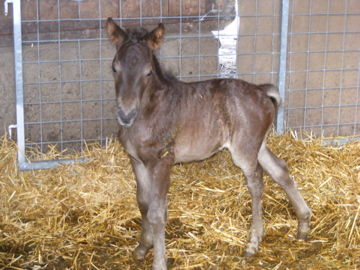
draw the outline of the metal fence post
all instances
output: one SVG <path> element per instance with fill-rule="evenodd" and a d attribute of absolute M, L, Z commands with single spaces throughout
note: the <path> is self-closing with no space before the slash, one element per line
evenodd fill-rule
<path fill-rule="evenodd" d="M 289 0 L 282 0 L 281 26 L 280 54 L 279 72 L 278 77 L 278 85 L 281 98 L 282 98 L 283 103 L 285 99 L 286 75 L 287 54 L 288 32 L 289 8 Z M 279 134 L 283 133 L 284 129 L 285 129 L 284 124 L 285 115 L 284 114 L 285 109 L 284 104 L 278 108 L 278 112 L 276 124 L 276 132 Z"/>
<path fill-rule="evenodd" d="M 14 53 L 15 81 L 16 93 L 16 108 L 17 130 L 18 158 L 18 162 L 20 169 L 26 163 L 25 154 L 25 144 L 24 121 L 24 106 L 23 83 L 23 76 L 22 53 L 22 41 L 21 34 L 22 36 L 21 23 L 21 0 L 9 0 L 5 2 L 5 5 L 12 3 L 13 5 L 13 21 Z"/>
<path fill-rule="evenodd" d="M 7 15 L 8 8 L 8 4 L 13 4 L 13 26 L 14 48 L 14 57 L 15 77 L 16 99 L 16 117 L 17 125 L 16 123 L 17 133 L 17 144 L 18 148 L 17 152 L 18 156 L 18 166 L 20 170 L 47 169 L 56 167 L 61 164 L 67 164 L 71 163 L 75 161 L 82 161 L 86 160 L 82 158 L 74 160 L 69 160 L 65 159 L 61 160 L 39 161 L 31 162 L 26 159 L 25 150 L 24 107 L 24 95 L 23 72 L 22 40 L 21 19 L 21 0 L 7 0 L 3 3 L 6 7 L 5 9 L 4 7 L 5 15 Z"/>

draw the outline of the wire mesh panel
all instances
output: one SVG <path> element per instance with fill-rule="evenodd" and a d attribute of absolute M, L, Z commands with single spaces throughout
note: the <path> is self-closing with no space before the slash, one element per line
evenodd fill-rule
<path fill-rule="evenodd" d="M 70 150 L 82 150 L 84 141 L 103 141 L 105 137 L 115 130 L 115 125 L 111 111 L 113 104 L 113 96 L 112 85 L 106 75 L 109 68 L 106 65 L 110 56 L 107 52 L 106 41 L 102 30 L 103 22 L 100 16 L 102 10 L 101 1 L 78 1 L 29 1 L 23 2 L 22 9 L 24 92 L 25 136 L 27 140 L 26 146 L 38 145 L 43 153 L 49 145 L 56 145 L 61 151 Z"/>
<path fill-rule="evenodd" d="M 286 34 L 284 40 L 282 40 L 281 29 L 283 28 L 287 35 L 287 27 L 281 26 L 282 18 L 287 19 L 288 13 L 288 1 L 273 0 L 269 1 L 259 0 L 238 0 L 239 32 L 237 46 L 237 77 L 244 80 L 258 84 L 265 83 L 272 83 L 279 86 L 281 95 L 284 91 L 285 76 L 280 75 L 285 73 L 280 71 L 286 69 Z M 276 128 L 279 133 L 283 132 L 284 128 L 283 119 L 283 106 L 278 111 L 278 117 L 276 123 Z"/>
<path fill-rule="evenodd" d="M 85 142 L 103 142 L 117 131 L 117 123 L 114 116 L 115 106 L 111 63 L 115 50 L 108 40 L 104 27 L 106 17 L 112 17 L 123 27 L 144 27 L 150 29 L 163 22 L 166 28 L 166 37 L 158 54 L 163 67 L 183 80 L 188 81 L 218 77 L 222 75 L 218 62 L 219 37 L 223 35 L 218 33 L 215 39 L 213 32 L 222 29 L 236 17 L 235 1 L 226 0 L 220 1 L 201 0 L 197 1 L 184 0 L 180 1 L 160 0 L 143 1 L 139 0 L 78 1 L 60 0 L 43 1 L 37 0 L 16 1 L 21 7 L 21 34 L 23 95 L 25 154 L 27 159 L 32 159 L 31 153 L 33 146 L 38 148 L 44 153 L 54 146 L 64 153 L 83 150 Z M 237 36 L 237 31 L 226 35 Z M 235 48 L 232 55 L 236 57 Z"/>
<path fill-rule="evenodd" d="M 239 0 L 239 20 L 240 22 L 237 49 L 237 63 L 238 77 L 245 80 L 256 83 L 270 83 L 278 84 L 279 55 L 280 49 L 280 31 L 281 9 L 281 1 L 277 0 L 263 1 L 265 0 Z"/>
<path fill-rule="evenodd" d="M 287 80 L 286 107 L 285 119 L 287 128 L 300 130 L 304 129 L 316 135 L 331 136 L 338 136 L 359 135 L 360 131 L 359 127 L 360 115 L 359 105 L 360 47 L 360 1 L 352 0 L 340 0 L 336 1 L 326 0 L 317 1 L 301 0 L 291 0 L 290 5 L 288 60 Z"/>

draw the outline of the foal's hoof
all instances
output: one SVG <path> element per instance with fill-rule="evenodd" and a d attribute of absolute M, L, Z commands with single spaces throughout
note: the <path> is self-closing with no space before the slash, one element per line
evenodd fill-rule
<path fill-rule="evenodd" d="M 245 257 L 254 257 L 256 254 L 257 253 L 256 250 L 249 248 L 245 248 L 247 249 L 243 252 L 242 256 Z"/>
<path fill-rule="evenodd" d="M 304 232 L 298 231 L 297 235 L 297 239 L 304 240 L 308 240 L 308 232 Z"/>
<path fill-rule="evenodd" d="M 243 257 L 249 257 L 247 258 L 252 257 L 253 257 L 257 254 L 252 252 L 246 251 L 243 252 Z"/>
<path fill-rule="evenodd" d="M 137 260 L 142 260 L 144 259 L 146 254 L 148 250 L 148 249 L 140 245 L 134 250 L 133 255 L 134 259 Z"/>

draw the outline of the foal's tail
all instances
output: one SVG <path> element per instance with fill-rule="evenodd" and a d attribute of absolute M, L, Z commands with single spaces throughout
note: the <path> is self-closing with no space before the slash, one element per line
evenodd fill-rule
<path fill-rule="evenodd" d="M 280 106 L 281 102 L 281 96 L 280 96 L 278 88 L 272 84 L 262 84 L 258 86 L 260 88 L 265 92 L 268 97 L 270 97 L 276 108 L 277 108 Z"/>

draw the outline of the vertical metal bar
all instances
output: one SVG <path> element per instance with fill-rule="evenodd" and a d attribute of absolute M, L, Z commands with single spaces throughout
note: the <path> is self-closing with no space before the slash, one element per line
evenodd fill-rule
<path fill-rule="evenodd" d="M 288 31 L 289 8 L 289 0 L 282 0 L 281 29 L 280 53 L 279 73 L 278 78 L 279 89 L 280 95 L 283 101 L 285 98 L 286 76 L 286 67 L 287 53 Z M 276 124 L 276 130 L 278 134 L 283 133 L 284 129 L 284 106 L 279 106 Z"/>
<path fill-rule="evenodd" d="M 200 58 L 201 52 L 201 19 L 200 21 L 201 15 L 201 7 L 200 0 L 198 0 L 198 60 L 197 58 L 198 66 L 198 80 L 202 79 L 201 78 L 201 56 Z M 218 68 L 219 70 L 219 66 L 218 64 Z"/>
<path fill-rule="evenodd" d="M 143 10 L 142 12 L 143 6 L 143 2 L 144 1 L 140 0 L 139 5 L 140 5 L 139 9 L 140 21 L 140 26 L 143 27 Z"/>
<path fill-rule="evenodd" d="M 23 81 L 23 76 L 22 53 L 22 41 L 21 18 L 21 0 L 13 0 L 13 24 L 14 46 L 15 77 L 16 95 L 16 108 L 17 130 L 18 158 L 19 168 L 23 167 L 26 162 L 25 153 L 25 143 L 24 120 L 24 104 Z"/>
<path fill-rule="evenodd" d="M 57 19 L 58 25 L 58 39 L 57 43 L 58 49 L 58 67 L 60 86 L 59 85 L 60 91 L 60 140 L 60 150 L 62 151 L 64 150 L 63 141 L 64 135 L 63 137 L 64 123 L 64 115 L 63 108 L 64 110 L 63 101 L 62 72 L 62 65 L 61 60 L 62 56 L 61 51 L 61 9 L 60 0 L 58 0 L 57 3 L 58 8 L 57 13 L 58 21 Z"/>
<path fill-rule="evenodd" d="M 79 67 L 80 81 L 79 85 L 80 89 L 80 135 L 81 141 L 80 146 L 81 152 L 83 152 L 84 140 L 84 116 L 83 114 L 84 110 L 83 101 L 84 103 L 83 84 L 83 71 L 82 73 L 83 68 L 82 66 L 84 62 L 81 56 L 81 43 L 79 38 L 78 40 L 78 45 L 77 50 L 78 48 Z"/>
<path fill-rule="evenodd" d="M 78 17 L 80 20 L 81 16 L 81 12 L 80 8 L 81 10 L 80 1 L 78 1 L 78 11 L 77 9 L 78 13 Z"/>
<path fill-rule="evenodd" d="M 348 0 L 345 0 L 344 24 L 342 36 L 342 49 L 341 62 L 341 66 L 342 68 L 340 72 L 339 87 L 338 116 L 337 123 L 336 136 L 340 136 L 340 126 L 342 121 L 341 116 L 342 107 L 343 87 L 344 69 L 343 71 L 344 66 L 345 50 L 345 45 L 347 29 L 348 19 Z"/>
<path fill-rule="evenodd" d="M 160 22 L 163 22 L 163 1 L 161 0 L 160 3 Z"/>
<path fill-rule="evenodd" d="M 238 49 L 238 43 L 240 39 L 240 16 L 239 1 L 241 0 L 235 0 L 235 13 L 237 26 L 236 33 L 235 51 L 235 58 L 234 62 L 236 70 L 235 78 L 239 78 L 238 70 L 237 68 L 238 58 L 239 56 L 237 51 Z"/>
<path fill-rule="evenodd" d="M 321 123 L 320 121 L 321 129 L 321 136 L 324 136 L 325 132 L 324 127 L 324 112 L 325 98 L 325 94 L 326 74 L 326 70 L 328 66 L 328 44 L 329 34 L 328 36 L 329 28 L 330 14 L 329 16 L 330 8 L 330 0 L 328 0 L 327 3 L 327 7 L 326 26 L 326 31 L 324 47 L 324 60 L 322 76 L 322 81 L 321 106 Z"/>
<path fill-rule="evenodd" d="M 159 3 L 160 20 L 161 24 L 163 21 L 163 0 L 160 0 Z M 162 47 L 160 47 L 159 51 L 158 49 L 158 55 L 161 62 L 162 54 Z M 166 37 L 165 38 L 166 40 Z"/>
<path fill-rule="evenodd" d="M 37 72 L 38 82 L 42 81 L 41 80 L 41 74 L 40 53 L 40 5 L 39 0 L 37 0 L 36 3 L 36 29 L 37 49 Z M 37 87 L 39 99 L 39 107 L 40 137 L 40 143 L 41 141 L 40 148 L 40 149 L 42 153 L 44 149 L 43 138 L 44 131 L 42 117 L 43 117 L 42 110 L 42 89 L 43 87 L 39 82 Z"/>
<path fill-rule="evenodd" d="M 98 0 L 99 16 L 99 64 L 99 68 L 100 78 L 103 78 L 103 73 L 102 64 L 103 66 L 102 59 L 102 11 L 102 7 L 101 2 L 102 1 Z M 104 138 L 104 130 L 103 132 L 104 126 L 104 94 L 103 87 L 103 83 L 102 79 L 99 83 L 100 93 L 100 100 L 101 98 L 100 105 L 100 141 L 103 146 Z"/>
<path fill-rule="evenodd" d="M 272 2 L 272 38 L 271 45 L 272 49 L 271 50 L 272 54 L 271 59 L 271 72 L 270 81 L 275 84 L 277 83 L 273 81 L 276 79 L 273 77 L 275 76 L 274 71 L 274 56 L 275 40 L 274 35 L 275 37 L 275 31 L 277 31 L 274 26 L 275 26 L 275 12 L 276 12 L 274 0 Z"/>
<path fill-rule="evenodd" d="M 119 12 L 120 22 L 119 23 L 122 28 L 123 26 L 123 21 L 122 6 L 122 0 L 119 0 Z"/>
<path fill-rule="evenodd" d="M 180 54 L 179 63 L 179 77 L 182 78 L 182 34 L 183 30 L 182 19 L 182 0 L 180 0 L 179 3 L 179 56 Z"/>
<path fill-rule="evenodd" d="M 307 35 L 308 38 L 307 45 L 306 68 L 306 77 L 305 81 L 304 98 L 304 109 L 302 129 L 305 130 L 307 127 L 308 104 L 308 93 L 310 78 L 309 79 L 311 68 L 310 64 L 311 46 L 311 42 L 312 36 L 311 32 L 313 28 L 312 27 L 313 18 L 312 13 L 312 6 L 313 2 L 309 1 L 309 19 Z"/>
<path fill-rule="evenodd" d="M 217 38 L 220 42 L 220 30 L 219 32 L 220 24 L 220 8 L 215 6 L 211 8 L 213 9 L 213 8 L 217 9 Z M 222 68 L 220 66 L 220 59 L 219 59 L 222 55 L 223 54 L 219 53 L 219 49 L 218 48 L 217 71 L 216 77 L 218 78 L 222 77 Z M 221 44 L 220 45 L 221 47 Z"/>
<path fill-rule="evenodd" d="M 360 60 L 359 58 L 358 64 L 358 68 L 357 85 L 357 89 L 356 106 L 355 113 L 354 126 L 353 135 L 357 135 L 358 134 L 357 131 L 358 128 L 357 128 L 360 121 L 360 119 L 358 119 L 360 102 Z"/>
<path fill-rule="evenodd" d="M 291 25 L 288 29 L 288 46 L 287 44 L 288 49 L 287 54 L 290 56 L 287 61 L 287 68 L 288 76 L 286 77 L 285 86 L 287 85 L 289 89 L 287 89 L 288 92 L 291 88 L 293 83 L 292 68 L 295 61 L 293 58 L 292 50 L 294 46 L 293 32 L 295 7 L 295 1 L 291 1 L 289 5 L 289 15 L 290 25 Z M 290 121 L 291 111 L 289 110 L 291 103 L 291 101 L 293 97 L 290 92 L 289 92 L 288 103 L 284 111 L 283 119 L 284 129 L 283 131 L 288 128 L 291 128 Z M 286 89 L 285 92 L 286 93 Z"/>
<path fill-rule="evenodd" d="M 240 63 L 240 57 L 241 51 L 240 47 L 241 43 L 240 43 L 242 39 L 241 38 L 241 25 L 242 17 L 240 13 L 241 9 L 240 10 L 241 0 L 237 0 L 236 2 L 237 8 L 237 15 L 239 19 L 238 24 L 238 29 L 236 47 L 236 70 L 237 78 L 241 78 L 241 71 L 239 67 Z"/>
<path fill-rule="evenodd" d="M 258 15 L 259 5 L 258 0 L 256 0 L 255 3 L 255 32 L 253 38 L 253 51 L 254 53 L 252 57 L 253 64 L 252 67 L 252 81 L 253 83 L 257 83 L 256 78 L 256 61 L 257 53 L 256 55 L 257 40 L 258 36 L 257 34 L 259 30 L 259 24 Z"/>

